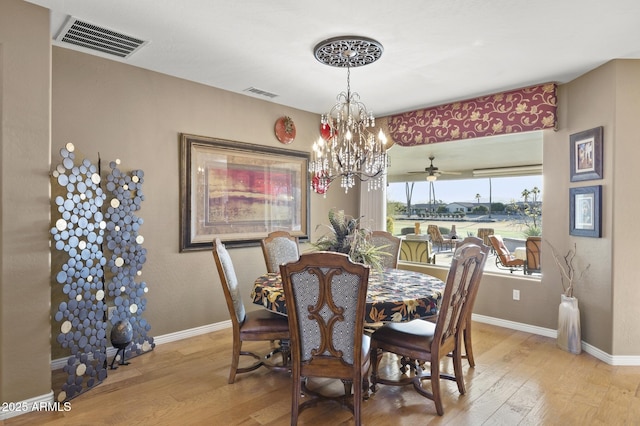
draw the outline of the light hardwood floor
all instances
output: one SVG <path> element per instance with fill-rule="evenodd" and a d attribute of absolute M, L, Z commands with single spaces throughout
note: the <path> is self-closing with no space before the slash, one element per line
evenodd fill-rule
<path fill-rule="evenodd" d="M 470 368 L 464 360 L 467 395 L 459 396 L 455 382 L 442 381 L 445 415 L 437 416 L 432 402 L 420 396 L 410 387 L 399 388 L 383 386 L 363 404 L 363 425 L 604 425 L 640 425 L 640 367 L 616 367 L 608 365 L 585 353 L 576 356 L 556 348 L 554 339 L 474 322 L 473 337 L 476 368 Z M 234 385 L 227 384 L 231 347 L 231 331 L 224 330 L 158 346 L 153 352 L 132 359 L 130 364 L 109 372 L 109 376 L 102 384 L 71 401 L 71 411 L 31 413 L 5 420 L 6 425 L 237 425 L 288 425 L 290 421 L 291 382 L 288 375 L 262 369 L 238 376 Z M 352 425 L 353 417 L 349 411 L 327 402 L 301 413 L 299 425 Z M 343 386 L 324 383 L 331 389 L 341 390 Z M 448 359 L 444 364 L 447 370 L 452 370 Z"/>

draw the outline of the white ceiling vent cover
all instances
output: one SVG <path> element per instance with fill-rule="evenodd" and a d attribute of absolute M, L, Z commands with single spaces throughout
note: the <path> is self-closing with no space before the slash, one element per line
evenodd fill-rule
<path fill-rule="evenodd" d="M 74 17 L 69 17 L 57 36 L 55 40 L 62 43 L 67 43 L 108 54 L 117 56 L 121 58 L 127 58 L 149 42 L 135 37 L 89 23 L 78 19 Z"/>

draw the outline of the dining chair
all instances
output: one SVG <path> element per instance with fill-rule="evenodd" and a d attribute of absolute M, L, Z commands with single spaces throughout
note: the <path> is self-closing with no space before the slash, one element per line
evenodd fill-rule
<path fill-rule="evenodd" d="M 369 237 L 372 244 L 377 247 L 383 255 L 381 257 L 381 266 L 385 268 L 391 268 L 396 269 L 398 264 L 402 239 L 386 231 L 377 230 L 371 232 Z"/>
<path fill-rule="evenodd" d="M 370 364 L 369 349 L 370 338 L 363 333 L 366 299 L 370 267 L 363 264 L 353 263 L 346 254 L 322 251 L 302 254 L 298 261 L 281 265 L 280 267 L 287 308 L 291 340 L 292 374 L 293 378 L 291 424 L 296 425 L 300 412 L 324 399 L 334 400 L 349 408 L 353 413 L 356 426 L 361 424 L 361 403 L 364 395 L 368 395 L 368 373 Z M 317 377 L 339 379 L 343 381 L 345 394 L 340 396 L 329 396 L 309 387 L 308 379 Z M 302 393 L 307 401 L 300 402 Z"/>
<path fill-rule="evenodd" d="M 473 294 L 469 295 L 469 304 L 467 317 L 463 329 L 463 340 L 465 349 L 465 353 L 460 355 L 462 358 L 466 358 L 471 367 L 475 367 L 475 361 L 473 353 L 471 337 L 472 317 L 473 308 L 479 287 L 479 283 L 474 288 Z M 482 268 L 484 271 L 484 267 L 491 248 L 483 243 L 483 240 L 477 237 L 469 236 L 457 244 L 456 249 L 465 244 L 471 243 L 478 245 L 483 253 L 485 253 L 485 258 L 482 264 Z"/>
<path fill-rule="evenodd" d="M 541 247 L 541 236 L 529 236 L 525 243 L 526 256 L 525 269 L 525 273 L 529 275 L 533 273 L 540 273 L 541 271 L 540 255 Z"/>
<path fill-rule="evenodd" d="M 215 238 L 213 245 L 213 256 L 215 261 L 232 324 L 233 340 L 233 348 L 232 359 L 228 383 L 234 383 L 236 374 L 250 372 L 262 366 L 275 370 L 288 371 L 289 349 L 288 350 L 289 325 L 286 317 L 278 315 L 263 309 L 255 311 L 247 312 L 243 303 L 235 270 L 230 256 L 224 245 L 219 238 Z M 266 356 L 262 356 L 253 352 L 241 350 L 244 341 L 279 341 L 281 347 L 273 350 Z M 240 355 L 255 358 L 257 360 L 250 366 L 239 368 Z M 281 352 L 282 358 L 282 365 L 276 365 L 269 360 L 276 352 Z"/>
<path fill-rule="evenodd" d="M 432 251 L 432 241 L 403 239 L 401 246 L 399 259 L 412 262 L 435 264 L 435 255 Z"/>
<path fill-rule="evenodd" d="M 498 269 L 509 270 L 511 274 L 516 270 L 524 269 L 525 265 L 525 260 L 517 258 L 512 254 L 505 245 L 500 235 L 489 235 L 488 238 L 492 248 L 496 255 L 496 266 Z"/>
<path fill-rule="evenodd" d="M 445 245 L 452 248 L 455 240 L 448 238 L 444 238 L 439 229 L 437 225 L 430 224 L 427 228 L 427 232 L 430 237 L 433 244 L 438 244 L 441 251 Z"/>
<path fill-rule="evenodd" d="M 279 264 L 297 260 L 300 254 L 298 238 L 285 231 L 275 231 L 270 233 L 266 237 L 261 240 L 261 245 L 268 273 L 280 273 Z"/>
<path fill-rule="evenodd" d="M 461 395 L 466 392 L 462 371 L 461 352 L 462 332 L 468 317 L 468 312 L 481 277 L 486 259 L 486 249 L 472 242 L 462 244 L 455 250 L 445 285 L 441 308 L 435 323 L 420 319 L 402 323 L 387 323 L 371 335 L 371 389 L 375 394 L 378 384 L 398 386 L 412 385 L 418 393 L 434 401 L 437 413 L 444 414 L 440 385 L 440 378 L 455 381 Z M 382 377 L 378 375 L 378 365 L 385 352 L 419 361 L 407 373 L 396 378 Z M 454 375 L 446 374 L 440 371 L 440 361 L 450 353 L 453 354 Z M 432 386 L 430 391 L 423 386 L 423 381 L 429 379 Z M 429 371 L 425 371 L 422 366 L 429 363 Z"/>

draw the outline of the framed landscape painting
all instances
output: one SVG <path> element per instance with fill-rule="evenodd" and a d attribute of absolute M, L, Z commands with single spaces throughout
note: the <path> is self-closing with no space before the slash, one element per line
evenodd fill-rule
<path fill-rule="evenodd" d="M 601 238 L 601 201 L 602 185 L 584 187 L 570 188 L 570 235 Z"/>
<path fill-rule="evenodd" d="M 603 127 L 602 126 L 570 135 L 571 163 L 571 182 L 589 180 L 602 179 L 603 175 L 602 169 L 603 157 Z"/>
<path fill-rule="evenodd" d="M 181 224 L 180 251 L 209 250 L 215 237 L 219 237 L 226 245 L 255 245 L 270 232 L 278 230 L 286 231 L 302 240 L 308 239 L 309 230 L 309 212 L 308 153 L 186 134 L 180 136 L 180 177 L 181 201 L 180 218 Z"/>

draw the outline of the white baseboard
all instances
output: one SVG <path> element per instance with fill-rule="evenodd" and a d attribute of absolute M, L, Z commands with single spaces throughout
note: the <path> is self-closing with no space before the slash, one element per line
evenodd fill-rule
<path fill-rule="evenodd" d="M 555 339 L 557 336 L 557 330 L 534 326 L 527 324 L 480 315 L 472 314 L 472 320 L 479 322 L 530 333 Z M 613 356 L 583 341 L 581 346 L 583 351 L 610 365 L 617 366 L 640 366 L 640 356 Z"/>
<path fill-rule="evenodd" d="M 154 343 L 157 345 L 181 340 L 192 337 L 224 329 L 231 327 L 231 320 L 227 320 L 220 322 L 211 324 L 190 329 L 176 332 L 156 337 L 154 337 Z M 51 371 L 63 368 L 67 361 L 67 358 L 60 358 L 51 361 Z M 110 346 L 107 349 L 107 357 L 115 356 L 117 349 Z"/>
<path fill-rule="evenodd" d="M 50 410 L 58 408 L 54 402 L 54 393 L 53 390 L 47 394 L 30 398 L 29 399 L 14 403 L 8 403 L 6 412 L 4 404 L 0 413 L 0 421 L 31 412 L 36 411 Z"/>

